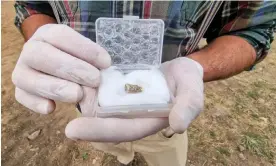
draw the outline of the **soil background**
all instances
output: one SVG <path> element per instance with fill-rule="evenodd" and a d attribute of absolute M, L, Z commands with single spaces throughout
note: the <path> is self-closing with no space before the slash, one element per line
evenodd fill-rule
<path fill-rule="evenodd" d="M 205 84 L 205 111 L 193 123 L 189 130 L 189 148 L 188 161 L 187 165 L 193 166 L 214 165 L 239 165 L 262 166 L 276 165 L 276 73 L 276 45 L 274 41 L 268 57 L 263 62 L 256 66 L 255 71 L 245 72 L 232 78 Z M 14 94 L 14 86 L 11 81 L 11 75 L 23 45 L 24 41 L 21 35 L 14 25 L 14 14 L 13 2 L 2 2 L 2 11 L 1 15 L 2 21 L 1 41 L 2 62 L 2 82 L 1 86 L 2 90 L 2 103 L 1 110 L 2 116 L 1 157 L 2 155 L 1 163 L 5 166 L 45 166 L 53 165 L 56 166 L 80 166 L 93 165 L 97 166 L 104 165 L 114 166 L 119 165 L 115 157 L 93 149 L 89 143 L 83 142 L 75 142 L 65 138 L 64 131 L 66 124 L 76 116 L 74 105 L 58 103 L 58 109 L 53 113 L 46 116 L 33 113 L 15 101 Z M 137 154 L 132 165 L 139 166 L 146 165 L 141 156 Z M 36 131 L 41 131 L 37 138 L 28 141 L 27 136 Z"/>

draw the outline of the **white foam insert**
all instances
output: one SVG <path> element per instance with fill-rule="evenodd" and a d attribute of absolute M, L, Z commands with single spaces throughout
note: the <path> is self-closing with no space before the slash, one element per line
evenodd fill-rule
<path fill-rule="evenodd" d="M 170 100 L 170 93 L 165 79 L 161 71 L 157 69 L 145 70 L 136 70 L 125 75 L 118 70 L 114 67 L 107 68 L 109 69 L 102 70 L 101 75 L 101 84 L 99 88 L 98 99 L 100 107 L 131 105 L 152 104 L 167 104 Z M 143 87 L 143 92 L 131 94 L 130 93 L 126 93 L 124 88 L 126 83 L 138 85 Z"/>

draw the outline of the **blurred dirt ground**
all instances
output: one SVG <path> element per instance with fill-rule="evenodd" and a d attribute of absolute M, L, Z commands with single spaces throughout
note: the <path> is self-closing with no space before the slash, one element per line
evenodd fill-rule
<path fill-rule="evenodd" d="M 276 72 L 276 45 L 274 41 L 268 58 L 256 67 L 256 71 L 246 72 L 229 79 L 205 84 L 206 99 L 205 110 L 189 129 L 189 144 L 188 165 L 194 166 L 211 165 L 246 165 L 255 166 L 262 165 L 267 166 L 276 164 Z M 28 165 L 43 166 L 47 166 L 52 165 L 59 166 L 79 165 L 77 166 L 96 165 L 108 165 L 113 166 L 118 164 L 114 157 L 95 150 L 88 143 L 82 142 L 74 142 L 67 139 L 64 134 L 64 129 L 67 123 L 75 117 L 74 105 L 58 104 L 58 109 L 52 115 L 39 115 L 31 112 L 16 102 L 14 98 L 14 87 L 11 81 L 11 74 L 21 50 L 24 41 L 20 34 L 16 29 L 13 24 L 14 15 L 13 2 L 2 2 L 2 40 L 2 62 L 2 82 L 1 86 L 2 90 L 2 124 L 1 161 L 3 165 L 8 166 Z M 37 138 L 33 140 L 28 140 L 27 137 L 32 132 L 42 130 Z M 144 165 L 140 155 L 137 156 L 136 161 L 133 165 Z"/>

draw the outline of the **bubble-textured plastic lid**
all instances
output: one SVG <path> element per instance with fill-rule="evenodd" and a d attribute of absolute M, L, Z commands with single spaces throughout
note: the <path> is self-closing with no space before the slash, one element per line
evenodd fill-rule
<path fill-rule="evenodd" d="M 161 64 L 164 29 L 164 24 L 163 20 L 157 19 L 138 19 L 130 17 L 131 18 L 98 18 L 96 22 L 96 42 L 108 51 L 112 59 L 112 65 L 117 67 L 123 70 L 136 69 L 145 69 L 149 68 L 153 66 L 158 66 Z"/>

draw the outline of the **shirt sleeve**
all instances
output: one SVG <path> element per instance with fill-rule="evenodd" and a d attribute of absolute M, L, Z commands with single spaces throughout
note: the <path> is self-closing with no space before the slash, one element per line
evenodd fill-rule
<path fill-rule="evenodd" d="M 225 2 L 219 14 L 218 12 L 219 17 L 215 18 L 207 32 L 206 36 L 208 43 L 219 36 L 228 35 L 233 35 L 238 36 L 244 39 L 254 47 L 256 52 L 256 59 L 255 64 L 259 62 L 265 58 L 270 48 L 271 44 L 274 39 L 273 34 L 275 33 L 276 25 L 276 1 L 252 2 L 230 2 Z M 218 24 L 220 28 L 217 28 Z"/>
<path fill-rule="evenodd" d="M 53 11 L 50 5 L 47 1 L 16 1 L 14 5 L 15 10 L 16 14 L 14 23 L 17 28 L 21 31 L 21 26 L 24 20 L 29 17 L 36 14 L 44 14 L 49 16 L 55 18 Z"/>

